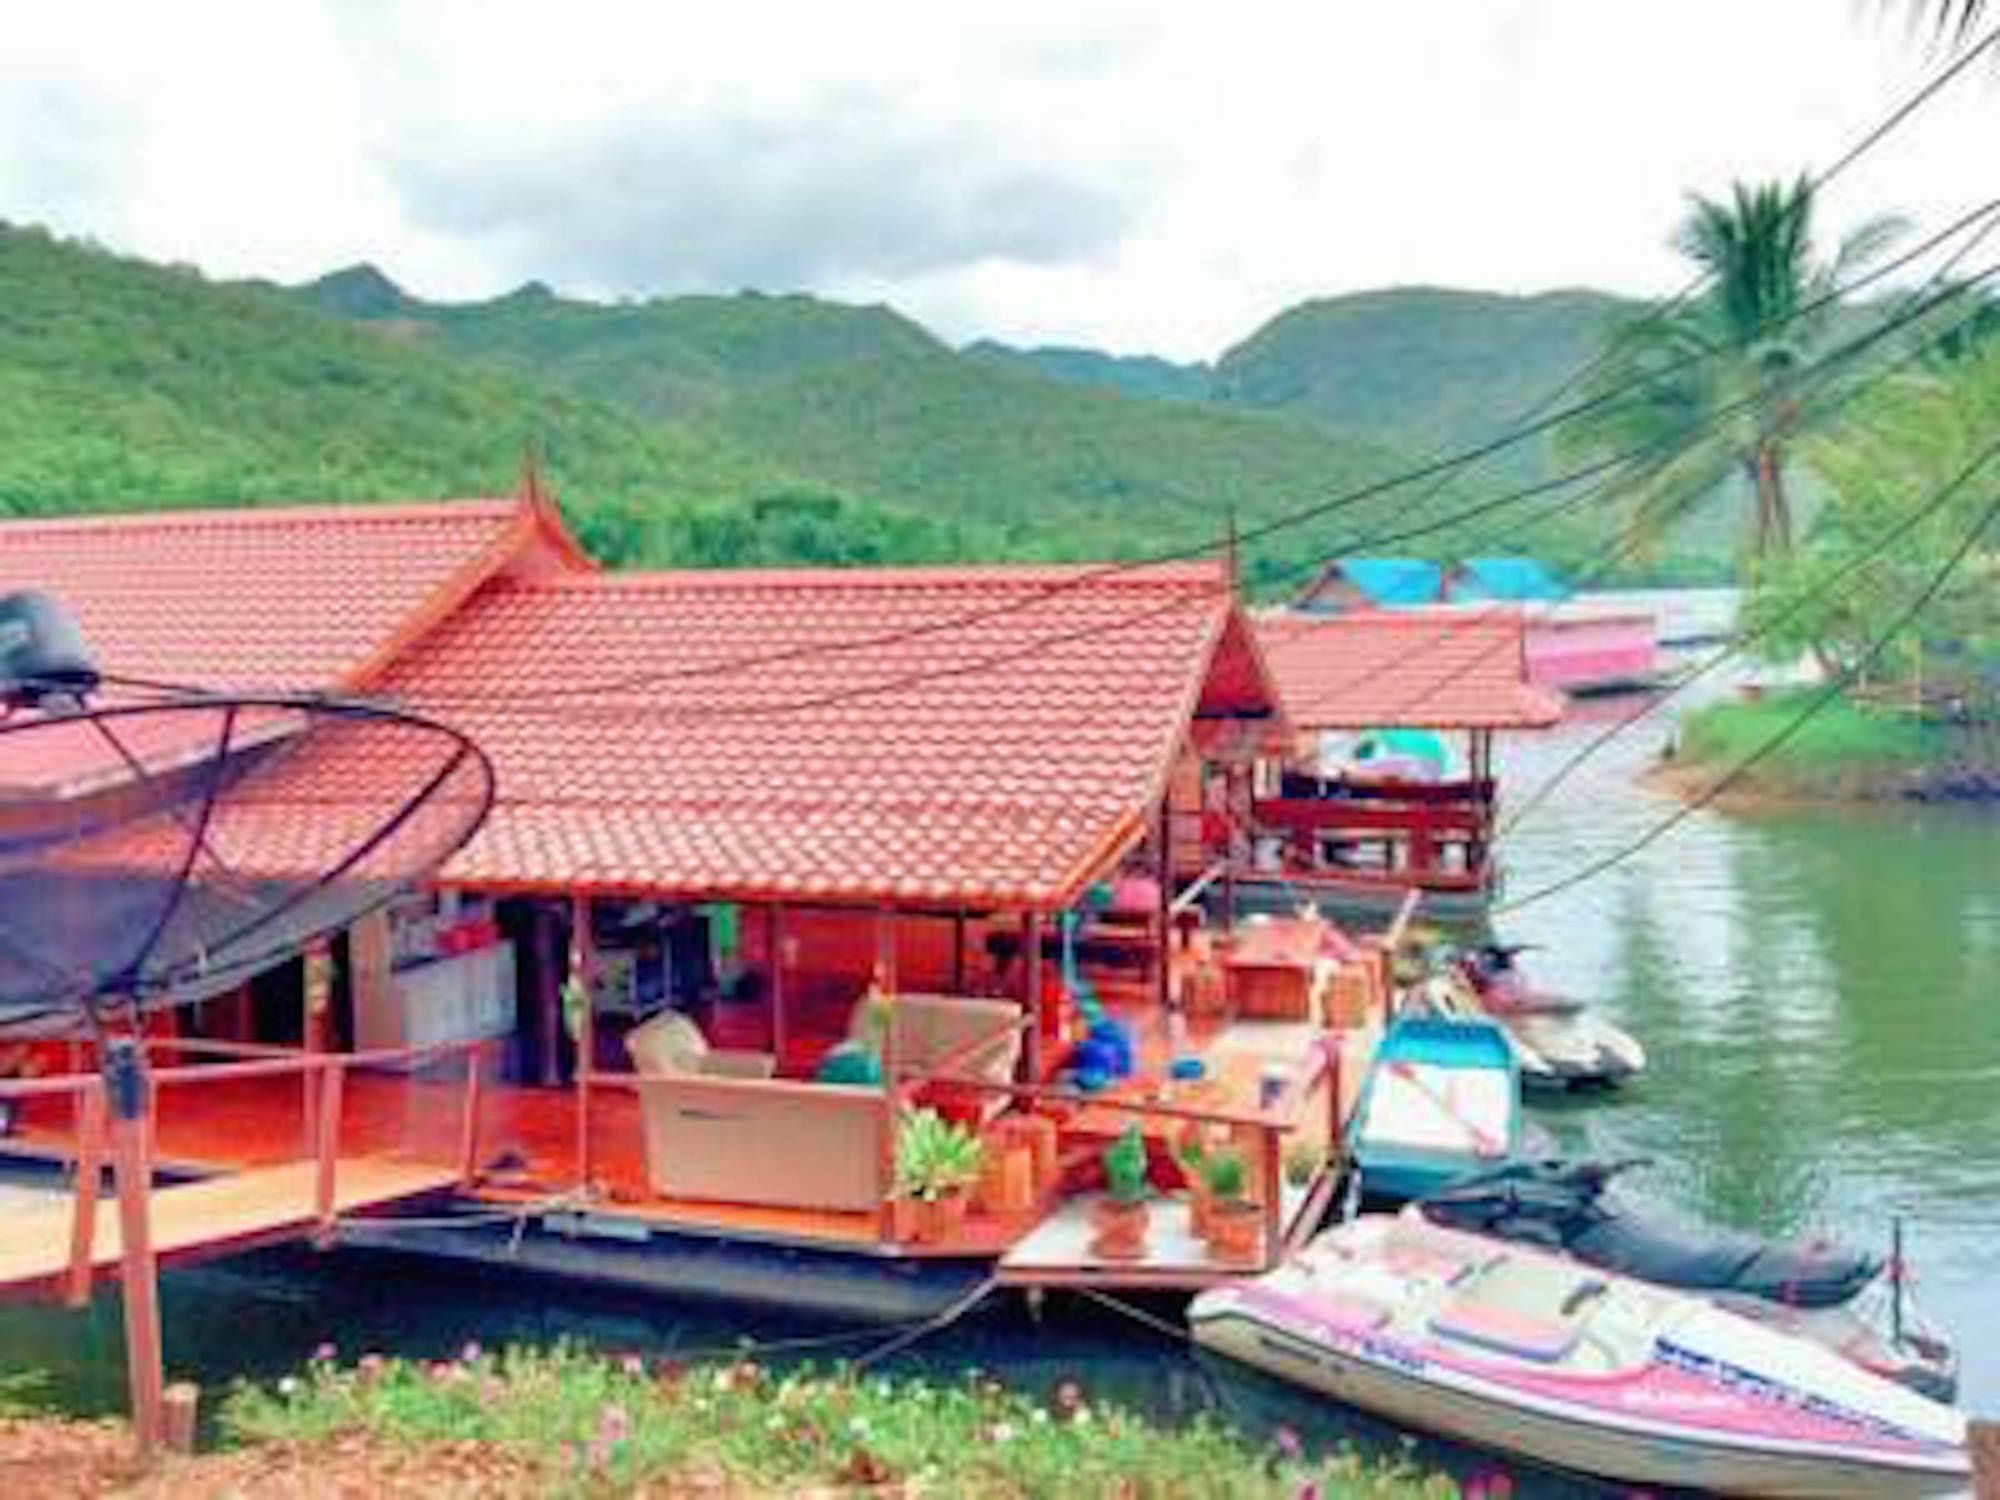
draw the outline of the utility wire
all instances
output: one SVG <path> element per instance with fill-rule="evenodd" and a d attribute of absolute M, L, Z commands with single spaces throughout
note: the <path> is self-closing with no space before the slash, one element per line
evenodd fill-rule
<path fill-rule="evenodd" d="M 1831 679 L 1804 708 L 1695 797 L 1621 847 L 1595 859 L 1575 871 L 1495 908 L 1496 916 L 1520 910 L 1572 888 L 1636 856 L 1718 798 L 1758 764 L 1782 748 L 1877 660 L 1890 644 L 1930 604 L 2000 515 L 2000 492 L 1993 499 L 1938 570 L 1888 628 L 1875 636 L 1863 654 Z M 1995 441 L 1944 487 L 1950 492 L 1961 488 L 2000 453 L 2000 441 Z"/>
<path fill-rule="evenodd" d="M 1861 553 L 1843 563 L 1827 578 L 1748 631 L 1743 632 L 1680 675 L 1664 691 L 1647 696 L 1633 711 L 1609 724 L 1543 780 L 1520 806 L 1512 811 L 1494 837 L 1496 843 L 1509 837 L 1523 820 L 1540 807 L 1572 774 L 1613 740 L 1643 720 L 1657 713 L 1664 705 L 1790 621 L 1830 590 L 1877 559 L 1928 519 L 1940 513 L 1956 491 L 1948 486 L 1920 508 L 1881 532 Z"/>
<path fill-rule="evenodd" d="M 601 703 L 564 707 L 542 703 L 508 703 L 503 710 L 509 719 L 557 716 L 575 722 L 640 716 L 659 723 L 761 718 L 800 714 L 901 691 L 931 681 L 959 679 L 1041 654 L 1052 648 L 1120 632 L 1231 593 L 1233 585 L 1225 580 L 1195 585 L 1154 606 L 1053 634 L 1039 635 L 1017 647 L 938 667 L 925 667 L 808 696 L 732 705 L 693 705 L 677 711 L 651 703 Z M 1408 540 L 1459 524 L 1470 515 L 1489 513 L 1525 498 L 1568 487 L 1583 478 L 1606 473 L 1675 448 L 1693 436 L 1756 404 L 1754 395 L 1717 409 L 1692 427 L 1626 451 L 1563 476 L 1487 500 L 1461 514 L 1395 529 L 1340 546 L 1335 552 Z M 1888 319 L 1830 352 L 1807 370 L 1805 379 L 1819 378 L 1954 298 L 1966 296 L 2000 271 L 2000 261 L 1932 297 L 1917 299 Z M 467 702 L 466 695 L 426 694 L 422 699 L 427 712 L 452 702 Z M 180 685 L 107 677 L 119 685 L 172 692 Z M 492 703 L 505 701 L 479 694 L 470 701 Z M 1975 216 L 1965 216 L 1957 227 L 1970 223 Z M 2000 210 L 1998 199 L 1986 211 Z"/>
<path fill-rule="evenodd" d="M 1924 243 L 1923 250 L 1932 247 L 1983 217 L 1986 221 L 1929 275 L 1915 294 L 1919 304 L 1930 288 L 1947 287 L 1946 295 L 1929 304 L 1916 307 L 1916 317 L 1994 273 L 1994 266 L 1961 288 L 1948 280 L 1959 264 L 2000 226 L 2000 199 L 1995 199 L 1965 215 Z M 1928 336 L 1880 371 L 1868 383 L 1837 394 L 1829 410 L 1838 410 L 1870 388 L 1920 359 L 1978 318 L 1977 308 L 1957 322 Z M 1496 601 L 1490 605 L 1453 614 L 1397 661 L 1443 644 L 1454 631 L 1473 628 L 1518 608 L 1512 601 Z M 1578 580 L 1580 588 L 1591 586 L 1636 552 L 1645 539 L 1646 518 L 1641 513 Z M 1497 639 L 1441 677 L 1425 681 L 1422 692 L 1425 697 L 1462 678 L 1514 644 L 1511 639 Z M 1545 513 L 1551 515 L 1610 490 L 1616 476 Z M 1344 688 L 1358 688 L 1380 672 L 1385 664 L 1375 662 L 1366 673 L 1353 678 Z M 1635 722 L 1657 707 L 1657 701 L 1647 704 L 1627 722 Z M 1392 716 L 1420 705 L 1414 698 L 1391 711 Z M 1497 530 L 1476 545 L 1486 546 L 1505 533 Z M 1599 739 L 1607 743 L 1615 730 Z"/>
<path fill-rule="evenodd" d="M 1231 540 L 1216 540 L 1086 569 L 1025 596 L 952 617 L 845 641 L 819 642 L 730 660 L 545 690 L 544 696 L 588 696 L 849 651 L 864 650 L 963 627 L 1030 608 L 1039 601 L 1125 572 L 1199 559 L 1243 541 L 1255 541 L 1430 478 L 1444 480 L 1579 416 L 1612 407 L 1629 392 L 1650 386 L 1663 375 L 1716 356 L 1717 350 L 1689 352 L 1661 367 L 1564 408 L 1550 408 L 1614 356 L 1616 348 L 1642 326 L 1665 319 L 1706 283 L 1711 273 L 1704 272 L 1675 295 L 1620 332 L 1599 354 L 1530 409 L 1528 419 L 1490 440 L 1268 519 Z M 1901 105 L 1811 182 L 1820 187 L 1864 155 L 1952 81 L 1976 55 L 2000 39 L 1998 29 Z M 1808 316 L 1880 279 L 1965 225 L 1963 219 L 1917 247 L 1840 289 L 1807 301 L 1773 328 Z"/>
<path fill-rule="evenodd" d="M 602 703 L 565 708 L 540 702 L 508 704 L 503 711 L 512 719 L 557 716 L 576 722 L 639 716 L 661 724 L 761 718 L 799 714 L 901 691 L 927 682 L 957 679 L 1038 655 L 1052 648 L 1120 632 L 1232 592 L 1227 580 L 1193 584 L 1167 601 L 1110 619 L 1036 637 L 1016 647 L 938 667 L 916 667 L 907 672 L 800 697 L 732 705 L 694 705 L 678 710 L 651 703 Z M 1693 427 L 1636 447 L 1552 481 L 1531 485 L 1468 509 L 1470 513 L 1488 513 L 1527 496 L 1541 494 L 1655 454 L 1671 451 L 1698 433 L 1754 406 L 1759 398 L 1751 395 L 1717 409 Z M 1920 299 L 1825 356 L 1807 371 L 1808 380 L 1852 359 L 1953 298 L 1967 296 L 1983 282 L 2000 273 L 2000 261 L 1935 296 Z M 1463 516 L 1400 528 L 1365 539 L 1360 545 L 1375 545 L 1411 539 L 1463 521 Z M 467 699 L 463 695 L 425 694 L 422 701 L 427 710 Z M 497 700 L 482 696 L 472 701 L 492 703 Z M 1357 545 L 1350 541 L 1333 555 Z"/>

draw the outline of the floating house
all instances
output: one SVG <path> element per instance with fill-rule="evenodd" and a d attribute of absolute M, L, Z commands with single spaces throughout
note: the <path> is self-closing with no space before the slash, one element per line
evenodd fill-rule
<path fill-rule="evenodd" d="M 1508 607 L 1518 611 L 1523 622 L 1525 672 L 1532 683 L 1578 695 L 1648 687 L 1658 675 L 1658 624 L 1650 610 L 1578 597 L 1565 581 L 1537 559 L 1518 557 L 1477 557 L 1446 566 L 1415 559 L 1341 559 L 1329 562 L 1295 599 L 1292 608 L 1305 614 L 1346 613 L 1368 610 L 1459 608 L 1489 614 Z"/>
<path fill-rule="evenodd" d="M 1530 680 L 1525 623 L 1518 613 L 1433 608 L 1326 615 L 1297 610 L 1264 611 L 1256 617 L 1257 635 L 1296 740 L 1280 778 L 1261 787 L 1252 811 L 1257 844 L 1250 881 L 1275 893 L 1310 892 L 1336 905 L 1393 906 L 1412 888 L 1425 892 L 1425 912 L 1435 915 L 1478 911 L 1494 887 L 1492 838 L 1498 799 L 1492 743 L 1499 732 L 1547 729 L 1563 715 L 1562 697 Z M 1453 758 L 1437 736 L 1463 735 L 1462 751 Z"/>
<path fill-rule="evenodd" d="M 110 677 L 128 682 L 337 691 L 382 699 L 460 727 L 491 758 L 497 792 L 486 824 L 431 881 L 299 958 L 187 1009 L 155 1044 L 162 1073 L 151 1150 L 175 1176 L 227 1183 L 308 1157 L 312 1211 L 284 1204 L 264 1227 L 632 1285 L 900 1315 L 984 1281 L 1191 1287 L 1277 1255 L 1323 1206 L 1360 1056 L 1388 1004 L 1384 951 L 1308 916 L 1201 927 L 1201 894 L 1234 884 L 1230 827 L 1208 811 L 1241 803 L 1294 740 L 1266 649 L 1219 565 L 602 573 L 579 551 L 550 505 L 530 498 L 384 508 L 271 509 L 0 525 L 0 585 L 43 587 L 70 603 Z M 1240 1158 L 1238 1196 L 1256 1221 L 1246 1261 L 1191 1233 L 1193 1203 L 1163 1199 L 1144 1249 L 1101 1250 L 1095 1227 L 1107 1147 L 1134 1126 L 1155 1188 L 1185 1191 L 1189 1145 Z M 323 765 L 278 760 L 247 813 L 214 832 L 232 867 L 248 873 L 337 855 L 343 818 Z M 45 1076 L 0 1147 L 0 1162 L 89 1160 L 88 1056 L 71 1049 L 72 1084 Z M 927 1110 L 980 1141 L 978 1184 L 942 1222 L 906 1180 L 908 1130 Z M 439 1205 L 417 1222 L 342 1215 L 340 1186 L 371 1163 L 433 1163 Z M 0 1283 L 88 1287 L 92 1270 L 68 1232 L 0 1253 Z"/>

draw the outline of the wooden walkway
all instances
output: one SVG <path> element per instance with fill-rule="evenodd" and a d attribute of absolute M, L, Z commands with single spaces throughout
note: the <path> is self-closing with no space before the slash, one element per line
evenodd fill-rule
<path fill-rule="evenodd" d="M 320 1226 L 316 1202 L 317 1164 L 310 1161 L 258 1167 L 198 1181 L 154 1188 L 151 1203 L 151 1227 L 156 1255 L 162 1264 L 178 1263 L 310 1235 Z M 58 1288 L 70 1269 L 75 1199 L 67 1194 L 33 1206 L 11 1206 L 0 1218 L 0 1296 L 34 1295 Z M 433 1165 L 369 1156 L 340 1159 L 334 1183 L 333 1208 L 340 1214 L 376 1209 L 450 1189 L 459 1181 L 456 1171 Z M 93 1273 L 115 1272 L 122 1252 L 116 1195 L 107 1191 L 99 1203 L 92 1247 Z"/>

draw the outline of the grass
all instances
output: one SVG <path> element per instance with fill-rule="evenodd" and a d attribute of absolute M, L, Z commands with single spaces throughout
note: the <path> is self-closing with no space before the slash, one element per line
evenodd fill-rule
<path fill-rule="evenodd" d="M 240 1445 L 329 1444 L 354 1439 L 399 1445 L 488 1444 L 509 1458 L 535 1461 L 552 1490 L 603 1495 L 678 1483 L 787 1493 L 804 1486 L 905 1487 L 908 1493 L 963 1496 L 1296 1497 L 1309 1496 L 1403 1497 L 1456 1495 L 1453 1481 L 1339 1452 L 1309 1456 L 1288 1433 L 1264 1449 L 1208 1421 L 1168 1429 L 1063 1388 L 1047 1406 L 981 1376 L 953 1384 L 864 1376 L 847 1370 L 776 1373 L 748 1362 L 683 1368 L 559 1347 L 488 1354 L 472 1347 L 456 1362 L 427 1364 L 370 1357 L 343 1367 L 326 1351 L 305 1373 L 273 1388 L 239 1386 L 222 1405 L 221 1422 L 227 1440 Z"/>
<path fill-rule="evenodd" d="M 1948 734 L 1909 715 L 1838 699 L 1818 710 L 1805 726 L 1746 773 L 1741 783 L 1746 789 L 1807 796 L 1869 796 L 1935 766 L 1948 752 Z M 1735 766 L 1753 755 L 1811 705 L 1817 689 L 1716 703 L 1688 716 L 1682 723 L 1679 761 L 1719 769 Z"/>

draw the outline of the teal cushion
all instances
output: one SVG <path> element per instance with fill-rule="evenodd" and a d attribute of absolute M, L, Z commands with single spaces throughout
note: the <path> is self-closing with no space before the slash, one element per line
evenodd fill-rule
<path fill-rule="evenodd" d="M 823 1057 L 815 1073 L 815 1081 L 830 1084 L 878 1086 L 882 1083 L 882 1070 L 879 1060 L 873 1051 L 860 1043 L 850 1040 L 838 1044 Z"/>

